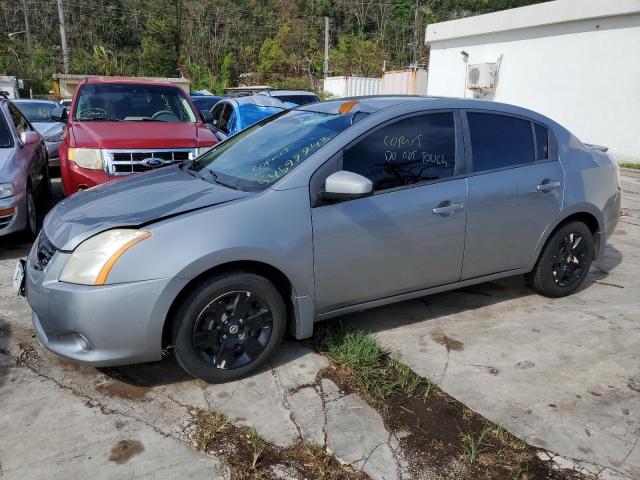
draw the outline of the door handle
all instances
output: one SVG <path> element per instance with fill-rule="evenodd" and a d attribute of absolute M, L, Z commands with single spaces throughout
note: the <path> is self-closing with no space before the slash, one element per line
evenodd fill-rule
<path fill-rule="evenodd" d="M 559 181 L 546 181 L 536 187 L 537 191 L 540 192 L 547 192 L 552 190 L 561 186 L 561 182 Z"/>
<path fill-rule="evenodd" d="M 453 203 L 449 201 L 446 201 L 441 203 L 439 206 L 433 209 L 433 214 L 438 215 L 449 215 L 455 212 L 464 208 L 464 203 Z"/>

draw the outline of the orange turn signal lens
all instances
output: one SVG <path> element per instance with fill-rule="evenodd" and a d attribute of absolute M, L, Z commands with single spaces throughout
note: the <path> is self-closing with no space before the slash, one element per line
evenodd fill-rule
<path fill-rule="evenodd" d="M 152 235 L 148 232 L 144 232 L 143 234 L 129 241 L 121 247 L 108 259 L 99 272 L 94 285 L 104 285 L 111 270 L 117 261 L 125 252 L 138 243 Z"/>
<path fill-rule="evenodd" d="M 12 208 L 0 209 L 0 217 L 4 217 L 12 215 L 15 213 L 15 207 L 10 207 Z"/>

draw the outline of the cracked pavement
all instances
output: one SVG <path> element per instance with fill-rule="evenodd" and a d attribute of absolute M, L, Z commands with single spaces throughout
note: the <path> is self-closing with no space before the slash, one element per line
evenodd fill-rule
<path fill-rule="evenodd" d="M 15 260 L 27 253 L 28 246 L 11 239 L 0 239 L 0 406 L 0 429 L 11 434 L 0 436 L 0 478 L 8 479 L 65 477 L 140 478 L 224 478 L 229 474 L 220 460 L 192 450 L 188 410 L 191 406 L 223 412 L 234 424 L 250 426 L 275 445 L 289 446 L 301 440 L 324 447 L 340 460 L 376 479 L 440 478 L 436 472 L 411 472 L 399 442 L 403 432 L 388 432 L 380 415 L 356 394 L 343 392 L 329 378 L 318 379 L 318 373 L 328 366 L 327 359 L 297 342 L 286 342 L 272 362 L 261 371 L 242 380 L 214 386 L 188 377 L 171 358 L 157 363 L 99 370 L 65 361 L 46 351 L 33 337 L 29 306 L 10 289 Z M 417 372 L 436 381 L 449 394 L 528 442 L 554 452 L 552 458 L 570 458 L 592 463 L 602 478 L 640 478 L 640 349 L 640 309 L 638 305 L 640 253 L 640 174 L 626 173 L 623 206 L 626 212 L 604 258 L 590 273 L 588 288 L 569 298 L 551 301 L 531 294 L 518 277 L 402 303 L 351 316 L 348 321 L 375 332 L 380 342 Z"/>

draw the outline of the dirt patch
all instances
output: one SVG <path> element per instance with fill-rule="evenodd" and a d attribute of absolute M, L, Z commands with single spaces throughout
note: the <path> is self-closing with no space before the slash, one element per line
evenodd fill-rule
<path fill-rule="evenodd" d="M 133 457 L 142 453 L 145 449 L 143 444 L 137 440 L 120 440 L 112 449 L 109 458 L 109 460 L 117 464 L 125 464 Z"/>
<path fill-rule="evenodd" d="M 16 360 L 16 367 L 33 367 L 37 366 L 39 358 L 38 354 L 36 350 L 32 345 L 25 343 L 20 342 L 18 346 L 21 350 L 20 356 Z"/>
<path fill-rule="evenodd" d="M 229 467 L 234 480 L 264 479 L 293 478 L 310 478 L 332 480 L 364 480 L 368 478 L 365 474 L 340 463 L 331 455 L 321 448 L 300 442 L 290 447 L 279 447 L 269 443 L 250 428 L 234 426 L 222 414 L 193 407 L 188 411 L 192 418 L 192 441 L 199 450 L 216 455 Z"/>
<path fill-rule="evenodd" d="M 439 344 L 445 346 L 447 352 L 454 351 L 460 351 L 464 350 L 464 344 L 462 341 L 454 339 L 450 337 L 443 333 L 433 333 L 431 336 L 434 341 Z"/>
<path fill-rule="evenodd" d="M 111 380 L 105 383 L 101 383 L 96 386 L 96 391 L 110 397 L 122 398 L 123 399 L 140 402 L 147 400 L 147 396 L 150 391 L 150 387 L 142 387 L 128 384 L 115 380 Z"/>

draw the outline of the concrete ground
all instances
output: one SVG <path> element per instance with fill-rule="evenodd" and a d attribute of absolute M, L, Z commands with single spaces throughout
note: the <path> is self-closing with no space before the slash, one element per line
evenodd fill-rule
<path fill-rule="evenodd" d="M 11 291 L 11 277 L 16 259 L 27 254 L 28 245 L 13 237 L 0 240 L 0 437 L 0 479 L 27 478 L 95 478 L 183 477 L 196 479 L 225 477 L 229 474 L 219 460 L 190 450 L 188 407 L 193 406 L 218 410 L 238 425 L 251 425 L 274 444 L 289 445 L 301 439 L 324 446 L 341 460 L 377 479 L 410 478 L 407 462 L 395 436 L 403 433 L 387 431 L 380 415 L 355 394 L 344 394 L 329 379 L 315 384 L 316 374 L 327 365 L 326 359 L 295 342 L 286 343 L 269 367 L 243 380 L 222 385 L 209 385 L 186 376 L 171 359 L 151 364 L 100 370 L 68 363 L 43 349 L 33 337 L 28 304 Z M 606 257 L 594 266 L 585 289 L 571 297 L 554 301 L 531 294 L 519 277 L 416 300 L 350 316 L 347 320 L 370 330 L 404 362 L 474 410 L 531 443 L 563 455 L 607 467 L 601 478 L 640 478 L 640 348 L 640 277 L 634 274 L 640 263 L 640 254 L 633 248 L 640 244 L 640 175 L 631 171 L 624 176 L 624 216 L 607 249 Z M 436 472 L 423 472 L 420 478 L 439 478 Z"/>
<path fill-rule="evenodd" d="M 533 445 L 551 450 L 567 457 L 584 460 L 607 467 L 635 479 L 640 478 L 640 274 L 640 171 L 626 170 L 623 175 L 623 215 L 602 259 L 593 266 L 584 288 L 572 296 L 554 300 L 540 297 L 528 289 L 521 278 L 511 278 L 389 306 L 350 317 L 358 326 L 374 331 L 381 344 L 420 375 L 430 377 L 446 392 L 480 414 Z"/>

